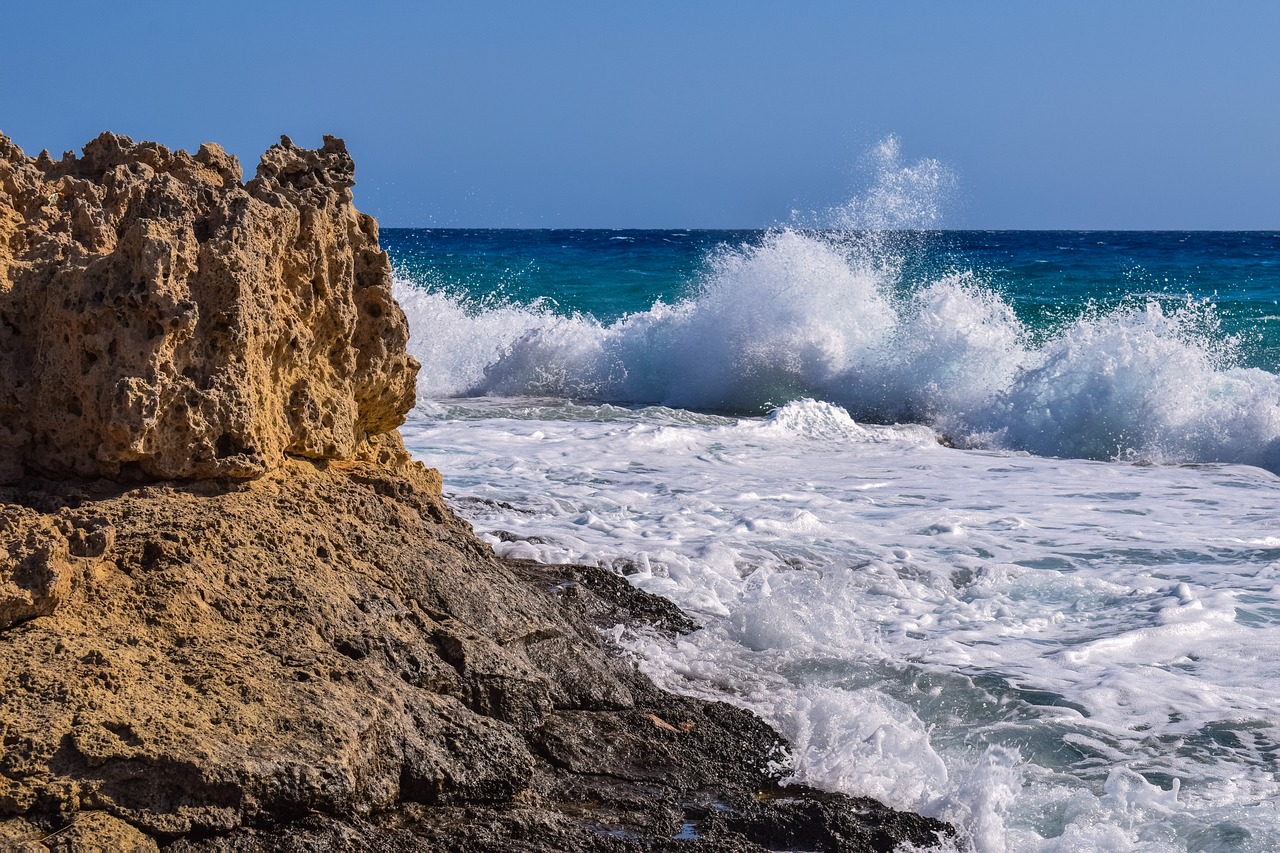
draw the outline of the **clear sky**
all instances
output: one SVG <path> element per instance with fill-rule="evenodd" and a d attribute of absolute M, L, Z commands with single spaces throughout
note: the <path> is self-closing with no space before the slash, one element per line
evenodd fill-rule
<path fill-rule="evenodd" d="M 876 141 L 894 133 L 907 160 L 936 157 L 959 177 L 942 225 L 985 228 L 1280 229 L 1280 3 L 1270 0 L 1103 2 L 1084 0 L 815 1 L 665 0 L 337 2 L 64 0 L 55 4 L 6 2 L 0 10 L 0 129 L 27 151 L 77 149 L 103 129 L 193 150 L 204 140 L 218 141 L 239 157 L 250 177 L 260 152 L 285 132 L 299 144 L 318 146 L 323 132 L 344 137 L 357 162 L 356 203 L 387 226 L 598 227 L 761 227 L 838 204 L 869 178 L 859 162 Z"/>

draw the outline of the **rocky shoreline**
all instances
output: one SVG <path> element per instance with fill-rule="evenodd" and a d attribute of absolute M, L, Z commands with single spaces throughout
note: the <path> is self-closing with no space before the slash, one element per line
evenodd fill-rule
<path fill-rule="evenodd" d="M 374 223 L 351 204 L 354 167 L 338 139 L 313 152 L 284 141 L 267 152 L 254 180 L 242 185 L 237 163 L 212 145 L 193 155 L 104 133 L 78 158 L 28 158 L 0 136 L 0 601 L 0 848 L 23 850 L 339 850 L 604 851 L 891 850 L 903 842 L 926 847 L 951 832 L 946 825 L 864 800 L 780 783 L 778 735 L 743 710 L 660 691 L 603 638 L 616 625 L 671 634 L 695 628 L 679 610 L 601 569 L 500 561 L 442 501 L 439 474 L 409 459 L 395 430 L 412 404 L 414 364 Z"/>

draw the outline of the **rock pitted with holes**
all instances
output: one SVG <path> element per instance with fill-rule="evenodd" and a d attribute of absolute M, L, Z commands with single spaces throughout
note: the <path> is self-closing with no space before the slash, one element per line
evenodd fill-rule
<path fill-rule="evenodd" d="M 298 148 L 286 138 L 265 153 L 252 180 L 242 184 L 239 163 L 216 145 L 204 144 L 195 155 L 105 132 L 86 146 L 81 157 L 29 157 L 0 135 L 0 483 L 25 473 L 119 479 L 255 478 L 279 466 L 287 455 L 318 459 L 351 459 L 368 452 L 367 438 L 394 430 L 412 405 L 418 364 L 405 351 L 408 323 L 391 296 L 390 264 L 379 247 L 376 222 L 353 207 L 354 164 L 342 141 L 328 136 L 319 150 Z"/>

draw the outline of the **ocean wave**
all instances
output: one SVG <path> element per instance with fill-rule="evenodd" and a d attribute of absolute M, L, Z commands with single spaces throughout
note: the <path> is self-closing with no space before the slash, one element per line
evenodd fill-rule
<path fill-rule="evenodd" d="M 1005 300 L 971 273 L 957 273 L 904 288 L 900 262 L 882 232 L 833 234 L 783 228 L 768 233 L 755 245 L 724 247 L 714 254 L 693 296 L 672 304 L 660 303 L 606 325 L 587 315 L 560 315 L 551 306 L 480 302 L 400 279 L 396 291 L 414 330 L 410 347 L 424 365 L 418 391 L 425 398 L 492 395 L 553 397 L 740 413 L 762 413 L 806 397 L 842 406 L 857 422 L 927 424 L 962 446 L 1022 450 L 1046 456 L 1142 460 L 1162 463 L 1235 462 L 1280 471 L 1280 379 L 1269 371 L 1235 367 L 1232 341 L 1218 333 L 1212 306 L 1134 300 L 1108 312 L 1091 310 L 1052 333 L 1032 335 Z"/>

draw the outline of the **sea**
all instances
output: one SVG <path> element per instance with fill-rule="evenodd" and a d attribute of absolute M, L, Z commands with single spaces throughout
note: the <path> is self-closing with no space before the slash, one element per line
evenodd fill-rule
<path fill-rule="evenodd" d="M 1277 851 L 1280 841 L 1280 233 L 961 231 L 859 224 L 835 215 L 752 231 L 387 229 L 382 232 L 422 373 L 403 437 L 416 458 L 443 471 L 446 497 L 500 556 L 601 565 L 684 608 L 703 627 L 678 639 L 619 627 L 610 637 L 663 687 L 748 708 L 775 726 L 791 744 L 779 767 L 789 779 L 948 819 L 961 834 L 937 849 L 982 851 Z"/>

